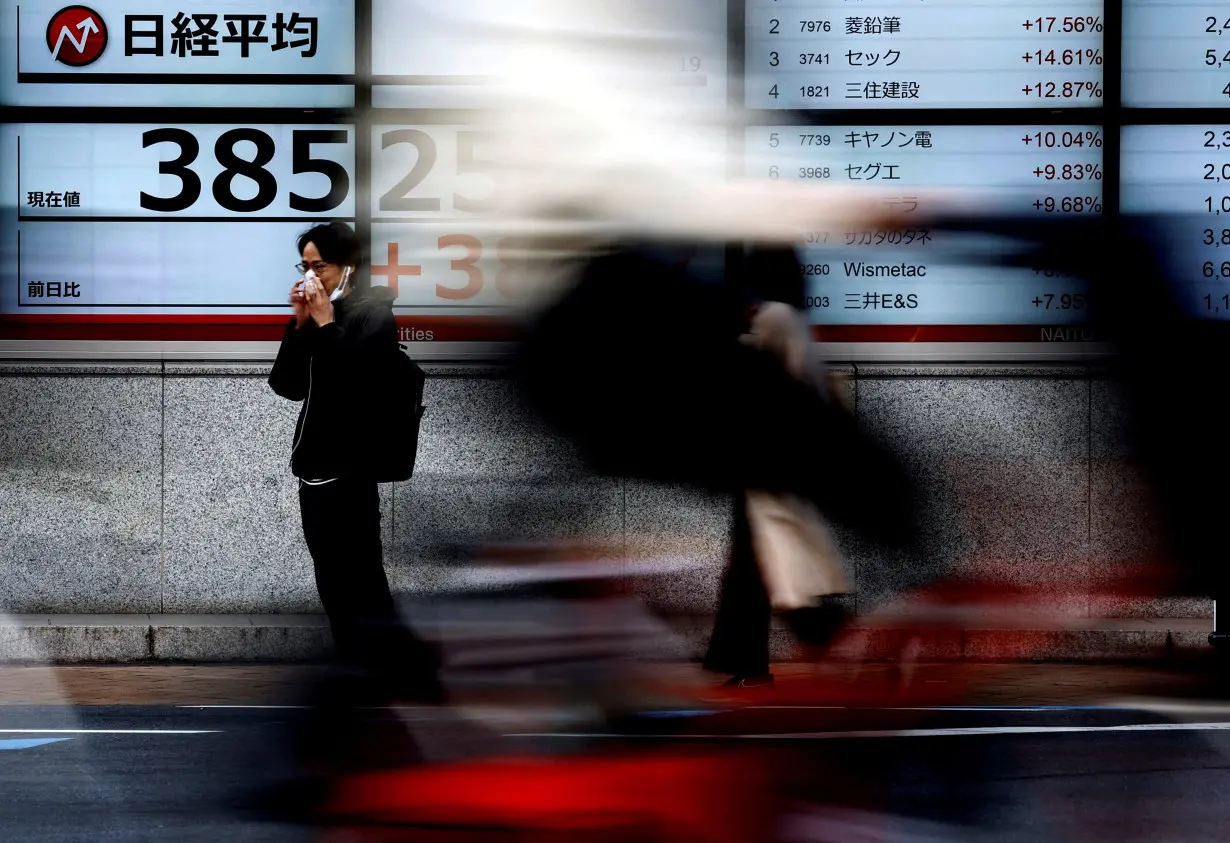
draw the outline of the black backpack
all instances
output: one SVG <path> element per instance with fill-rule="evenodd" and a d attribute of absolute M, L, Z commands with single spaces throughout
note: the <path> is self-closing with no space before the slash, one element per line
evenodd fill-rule
<path fill-rule="evenodd" d="M 391 411 L 397 433 L 391 440 L 393 446 L 372 463 L 375 467 L 375 480 L 380 483 L 399 482 L 411 479 L 415 470 L 422 417 L 425 411 L 423 400 L 427 374 L 408 355 L 404 346 L 399 345 L 399 350 L 392 355 L 388 382 L 391 398 Z"/>

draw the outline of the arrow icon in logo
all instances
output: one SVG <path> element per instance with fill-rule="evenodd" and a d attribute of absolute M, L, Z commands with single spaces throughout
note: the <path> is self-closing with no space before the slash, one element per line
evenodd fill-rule
<path fill-rule="evenodd" d="M 53 61 L 73 67 L 80 67 L 90 64 L 99 58 L 107 45 L 107 27 L 101 16 L 91 8 L 79 5 L 63 8 L 52 17 L 47 27 L 46 42 Z"/>
<path fill-rule="evenodd" d="M 74 38 L 68 25 L 62 27 L 54 48 L 52 56 L 53 60 L 58 59 L 58 55 L 63 42 L 67 38 L 73 45 L 78 53 L 84 53 L 89 35 L 100 31 L 97 25 L 92 17 L 87 17 L 77 24 L 76 28 L 82 30 L 80 41 Z"/>

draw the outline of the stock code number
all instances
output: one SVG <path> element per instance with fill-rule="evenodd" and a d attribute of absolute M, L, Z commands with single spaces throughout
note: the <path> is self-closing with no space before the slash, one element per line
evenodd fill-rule
<path fill-rule="evenodd" d="M 830 96 L 830 87 L 823 85 L 805 85 L 799 87 L 799 93 L 801 97 L 810 99 L 819 98 L 826 98 Z M 776 99 L 780 97 L 780 89 L 778 84 L 774 84 L 768 91 L 768 95 Z"/>
<path fill-rule="evenodd" d="M 224 168 L 213 180 L 211 190 L 214 200 L 224 209 L 237 213 L 254 213 L 269 207 L 278 196 L 277 178 L 267 168 L 276 155 L 276 143 L 270 135 L 256 128 L 236 128 L 223 133 L 214 144 L 213 157 Z M 292 132 L 292 170 L 293 174 L 316 173 L 326 176 L 330 187 L 323 196 L 307 196 L 291 191 L 287 201 L 292 210 L 310 213 L 321 213 L 335 209 L 345 201 L 350 192 L 350 178 L 343 164 L 332 159 L 313 157 L 313 146 L 329 144 L 346 144 L 350 137 L 345 129 L 305 130 Z M 141 191 L 140 208 L 167 213 L 185 211 L 199 200 L 204 189 L 201 177 L 192 167 L 201 154 L 200 142 L 192 132 L 179 128 L 160 128 L 143 132 L 141 145 L 146 148 L 160 144 L 173 144 L 179 149 L 175 159 L 159 162 L 158 173 L 176 177 L 180 183 L 180 191 L 172 196 L 158 196 Z M 241 175 L 256 185 L 256 194 L 249 199 L 235 196 L 234 182 Z M 252 143 L 256 152 L 250 160 L 238 154 L 235 147 L 244 142 Z"/>
<path fill-rule="evenodd" d="M 798 134 L 799 146 L 803 147 L 810 146 L 829 146 L 831 142 L 831 136 L 827 134 Z M 769 146 L 776 149 L 781 143 L 779 132 L 774 132 L 769 135 Z"/>
<path fill-rule="evenodd" d="M 812 34 L 819 33 L 830 33 L 832 28 L 830 20 L 802 20 L 797 22 L 799 23 L 799 32 Z M 781 21 L 775 18 L 769 20 L 769 34 L 782 34 Z"/>

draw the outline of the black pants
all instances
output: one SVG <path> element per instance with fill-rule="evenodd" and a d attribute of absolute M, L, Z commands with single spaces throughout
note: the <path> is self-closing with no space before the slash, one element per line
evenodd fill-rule
<path fill-rule="evenodd" d="M 760 677 L 769 674 L 770 661 L 769 642 L 774 611 L 755 552 L 745 495 L 735 495 L 732 525 L 732 542 L 731 557 L 723 578 L 717 611 L 708 649 L 703 664 L 705 670 L 745 678 Z M 818 605 L 779 611 L 779 615 L 792 635 L 802 644 L 824 649 L 829 645 L 846 621 L 846 610 L 839 604 L 826 600 L 827 595 L 816 595 L 821 599 Z"/>
<path fill-rule="evenodd" d="M 734 505 L 731 558 L 723 578 L 719 602 L 708 650 L 704 660 L 704 667 L 710 671 L 744 677 L 755 677 L 768 674 L 770 662 L 769 643 L 772 612 L 769 597 L 754 554 L 745 496 L 736 494 Z"/>
<path fill-rule="evenodd" d="M 348 668 L 358 668 L 404 690 L 434 684 L 440 666 L 433 650 L 402 622 L 393 599 L 383 565 L 378 485 L 372 482 L 343 479 L 317 485 L 300 482 L 299 493 L 304 535 L 313 560 L 318 592 L 330 625 L 341 663 Z"/>

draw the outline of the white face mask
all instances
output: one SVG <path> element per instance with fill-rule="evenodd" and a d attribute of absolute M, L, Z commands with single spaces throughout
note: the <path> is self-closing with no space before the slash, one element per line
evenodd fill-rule
<path fill-rule="evenodd" d="M 331 294 L 330 299 L 331 302 L 335 302 L 345 294 L 346 287 L 351 271 L 351 267 L 346 267 L 343 272 L 342 279 L 335 291 Z"/>

